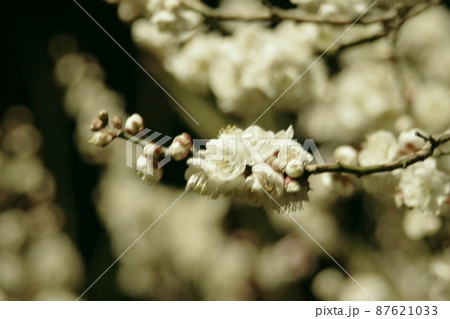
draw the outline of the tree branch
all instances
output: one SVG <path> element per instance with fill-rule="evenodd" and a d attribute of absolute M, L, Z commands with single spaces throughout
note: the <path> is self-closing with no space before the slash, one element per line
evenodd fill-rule
<path fill-rule="evenodd" d="M 353 174 L 359 177 L 376 173 L 387 172 L 401 168 L 405 168 L 413 164 L 426 159 L 432 156 L 437 147 L 449 141 L 450 141 L 450 131 L 437 136 L 425 136 L 416 131 L 416 135 L 424 139 L 428 145 L 415 153 L 405 157 L 402 157 L 392 162 L 378 165 L 364 166 L 355 166 L 342 163 L 319 165 L 308 164 L 305 168 L 305 173 L 307 176 L 315 174 L 326 173 L 344 173 Z"/>
<path fill-rule="evenodd" d="M 223 12 L 219 10 L 211 8 L 200 1 L 196 0 L 180 0 L 186 7 L 202 14 L 206 19 L 218 21 L 232 21 L 255 22 L 275 22 L 285 20 L 290 20 L 298 22 L 306 22 L 327 24 L 334 25 L 348 25 L 354 23 L 362 25 L 367 25 L 377 23 L 386 23 L 397 19 L 401 11 L 407 12 L 418 4 L 424 3 L 426 8 L 432 5 L 440 4 L 441 0 L 430 0 L 417 2 L 411 5 L 407 5 L 399 8 L 393 8 L 388 10 L 381 15 L 363 17 L 355 22 L 356 17 L 339 16 L 327 17 L 305 13 L 295 9 L 287 9 L 267 8 L 266 12 L 262 12 L 251 15 L 243 15 L 235 13 L 232 14 Z"/>

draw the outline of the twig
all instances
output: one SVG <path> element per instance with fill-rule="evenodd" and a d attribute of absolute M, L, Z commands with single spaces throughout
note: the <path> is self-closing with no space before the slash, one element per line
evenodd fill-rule
<path fill-rule="evenodd" d="M 319 165 L 306 165 L 305 169 L 305 173 L 307 176 L 315 174 L 326 173 L 346 173 L 353 174 L 359 177 L 371 174 L 392 171 L 401 168 L 405 168 L 413 164 L 426 159 L 432 156 L 437 147 L 449 141 L 450 141 L 450 132 L 435 136 L 425 136 L 416 131 L 416 135 L 424 139 L 428 145 L 415 153 L 405 157 L 400 158 L 392 162 L 378 165 L 364 166 L 355 166 L 342 163 Z"/>
<path fill-rule="evenodd" d="M 284 20 L 290 20 L 298 22 L 306 22 L 327 24 L 334 25 L 347 25 L 351 24 L 355 21 L 354 17 L 337 16 L 331 17 L 327 17 L 305 13 L 295 9 L 287 9 L 267 8 L 267 11 L 249 15 L 243 15 L 235 13 L 232 14 L 223 12 L 219 10 L 211 8 L 199 1 L 195 0 L 181 0 L 182 3 L 188 8 L 202 14 L 206 19 L 220 21 L 233 21 L 256 22 L 274 22 Z M 391 9 L 380 15 L 363 17 L 356 22 L 357 24 L 366 25 L 377 23 L 386 23 L 390 21 L 394 21 L 398 16 L 400 10 L 405 8 L 409 10 L 411 6 L 395 9 Z M 426 2 L 426 7 L 440 3 L 441 0 L 432 0 Z M 414 6 L 418 3 L 416 2 L 413 6 Z"/>

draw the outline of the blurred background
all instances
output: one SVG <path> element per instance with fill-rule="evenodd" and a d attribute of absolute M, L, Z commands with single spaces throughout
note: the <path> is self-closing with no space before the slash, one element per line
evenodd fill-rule
<path fill-rule="evenodd" d="M 185 131 L 198 138 L 209 138 L 223 126 L 230 123 L 247 124 L 251 121 L 237 113 L 224 111 L 226 101 L 218 108 L 210 92 L 203 95 L 203 99 L 183 93 L 176 97 L 183 104 L 199 104 L 195 118 L 213 123 L 203 131 L 182 114 L 161 89 L 72 1 L 7 1 L 2 10 L 2 40 L 0 115 L 0 300 L 74 300 L 183 192 L 186 164 L 175 163 L 167 170 L 160 185 L 148 186 L 140 182 L 133 169 L 125 167 L 125 146 L 120 141 L 103 150 L 87 144 L 90 122 L 101 109 L 109 109 L 110 115 L 140 113 L 146 120 L 146 126 L 170 136 L 175 136 Z M 87 300 L 340 300 L 370 298 L 303 232 L 285 216 L 266 214 L 262 209 L 245 207 L 225 199 L 207 200 L 189 192 L 142 239 L 82 297 Z M 318 180 L 312 180 L 311 204 L 295 217 L 376 299 L 448 299 L 450 295 L 450 226 L 445 218 L 430 216 L 424 218 L 396 209 L 391 199 L 385 199 L 359 188 L 344 196 L 329 193 Z M 126 51 L 162 79 L 163 86 L 184 87 L 163 71 L 157 51 L 137 48 L 130 31 L 131 22 L 123 22 L 118 18 L 117 6 L 98 0 L 78 0 L 79 4 L 103 26 Z M 283 129 L 290 123 L 303 124 L 290 108 L 264 122 L 272 129 Z M 331 54 L 322 65 L 332 74 L 350 63 L 351 55 L 340 62 Z M 352 140 L 344 137 L 333 142 L 338 145 L 343 141 L 356 144 L 363 140 L 364 134 Z M 332 160 L 332 150 L 325 145 L 322 149 L 327 160 Z M 311 137 L 312 129 L 298 133 L 298 138 Z M 211 114 L 199 105 L 215 105 Z M 325 143 L 331 139 L 326 131 L 320 138 Z M 289 8 L 288 0 L 273 4 Z"/>

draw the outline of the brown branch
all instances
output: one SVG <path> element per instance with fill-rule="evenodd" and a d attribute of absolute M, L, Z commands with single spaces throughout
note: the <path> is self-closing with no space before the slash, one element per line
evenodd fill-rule
<path fill-rule="evenodd" d="M 290 20 L 298 22 L 306 22 L 336 25 L 348 25 L 354 23 L 362 25 L 367 25 L 377 23 L 386 23 L 397 19 L 400 12 L 409 12 L 410 9 L 418 4 L 417 2 L 410 6 L 404 6 L 399 8 L 391 9 L 381 15 L 371 16 L 365 16 L 357 20 L 357 17 L 338 16 L 330 17 L 325 17 L 306 13 L 293 9 L 289 9 L 267 8 L 266 12 L 262 12 L 251 15 L 242 15 L 237 13 L 229 14 L 210 7 L 197 0 L 181 0 L 182 3 L 188 8 L 202 14 L 206 19 L 220 21 L 232 21 L 255 22 L 271 22 L 285 20 Z M 442 0 L 432 0 L 430 1 L 426 1 L 425 7 L 438 4 Z"/>
<path fill-rule="evenodd" d="M 422 138 L 427 142 L 427 146 L 416 152 L 408 156 L 400 158 L 389 163 L 367 166 L 355 166 L 342 163 L 319 165 L 310 164 L 305 166 L 305 173 L 307 176 L 315 174 L 328 173 L 344 173 L 353 174 L 359 177 L 366 175 L 377 173 L 393 171 L 394 169 L 405 168 L 413 164 L 426 159 L 432 156 L 437 147 L 449 141 L 450 141 L 450 132 L 435 136 L 425 136 L 416 131 L 416 135 Z"/>

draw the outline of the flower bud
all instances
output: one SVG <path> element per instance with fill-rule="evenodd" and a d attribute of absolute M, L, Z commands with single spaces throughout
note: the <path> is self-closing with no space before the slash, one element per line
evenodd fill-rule
<path fill-rule="evenodd" d="M 416 129 L 409 129 L 411 130 L 404 131 L 399 134 L 398 139 L 399 155 L 405 155 L 416 152 L 424 147 L 426 143 L 424 139 L 416 135 L 416 131 L 420 131 Z"/>
<path fill-rule="evenodd" d="M 114 116 L 111 121 L 112 124 L 114 128 L 119 130 L 122 129 L 123 122 L 122 124 L 122 118 L 118 116 Z"/>
<path fill-rule="evenodd" d="M 98 119 L 102 121 L 102 122 L 105 127 L 108 123 L 109 119 L 108 112 L 105 110 L 101 110 L 98 115 Z"/>
<path fill-rule="evenodd" d="M 163 174 L 163 170 L 161 169 L 153 169 L 152 174 L 146 174 L 142 175 L 141 179 L 151 185 L 151 184 L 159 182 L 161 179 Z"/>
<path fill-rule="evenodd" d="M 128 118 L 125 124 L 125 131 L 130 134 L 134 135 L 138 133 L 144 129 L 144 121 L 142 117 L 138 114 L 136 113 L 128 117 Z"/>
<path fill-rule="evenodd" d="M 113 141 L 114 137 L 114 136 L 107 132 L 103 131 L 97 131 L 93 136 L 88 142 L 97 146 L 104 147 L 108 145 Z"/>
<path fill-rule="evenodd" d="M 150 158 L 157 159 L 163 156 L 164 154 L 164 148 L 159 145 L 155 143 L 150 143 L 146 145 L 143 150 L 143 156 L 149 157 Z"/>
<path fill-rule="evenodd" d="M 90 127 L 90 130 L 95 132 L 100 130 L 105 127 L 104 126 L 103 122 L 99 119 L 97 118 L 93 120 Z"/>
<path fill-rule="evenodd" d="M 303 165 L 298 164 L 294 161 L 291 161 L 287 164 L 286 169 L 286 173 L 289 177 L 294 178 L 300 177 L 303 173 L 304 172 L 304 168 Z"/>
<path fill-rule="evenodd" d="M 293 180 L 289 177 L 288 177 L 284 180 L 286 192 L 289 193 L 293 193 L 298 192 L 301 190 L 301 186 L 297 181 Z"/>
<path fill-rule="evenodd" d="M 345 145 L 338 147 L 334 152 L 334 156 L 336 160 L 344 164 L 351 165 L 357 165 L 357 158 L 358 154 L 356 150 L 352 146 L 346 145 Z"/>
<path fill-rule="evenodd" d="M 267 160 L 267 164 L 271 166 L 275 171 L 281 171 L 282 167 L 281 167 L 279 158 L 276 156 L 272 156 Z"/>
<path fill-rule="evenodd" d="M 178 161 L 186 158 L 188 155 L 191 149 L 192 145 L 192 140 L 189 134 L 185 133 L 182 134 L 175 137 L 172 143 L 169 148 L 169 153 L 174 160 Z"/>
<path fill-rule="evenodd" d="M 153 170 L 153 158 L 150 158 L 144 155 L 140 155 L 136 162 L 136 170 L 144 174 L 152 174 Z"/>

